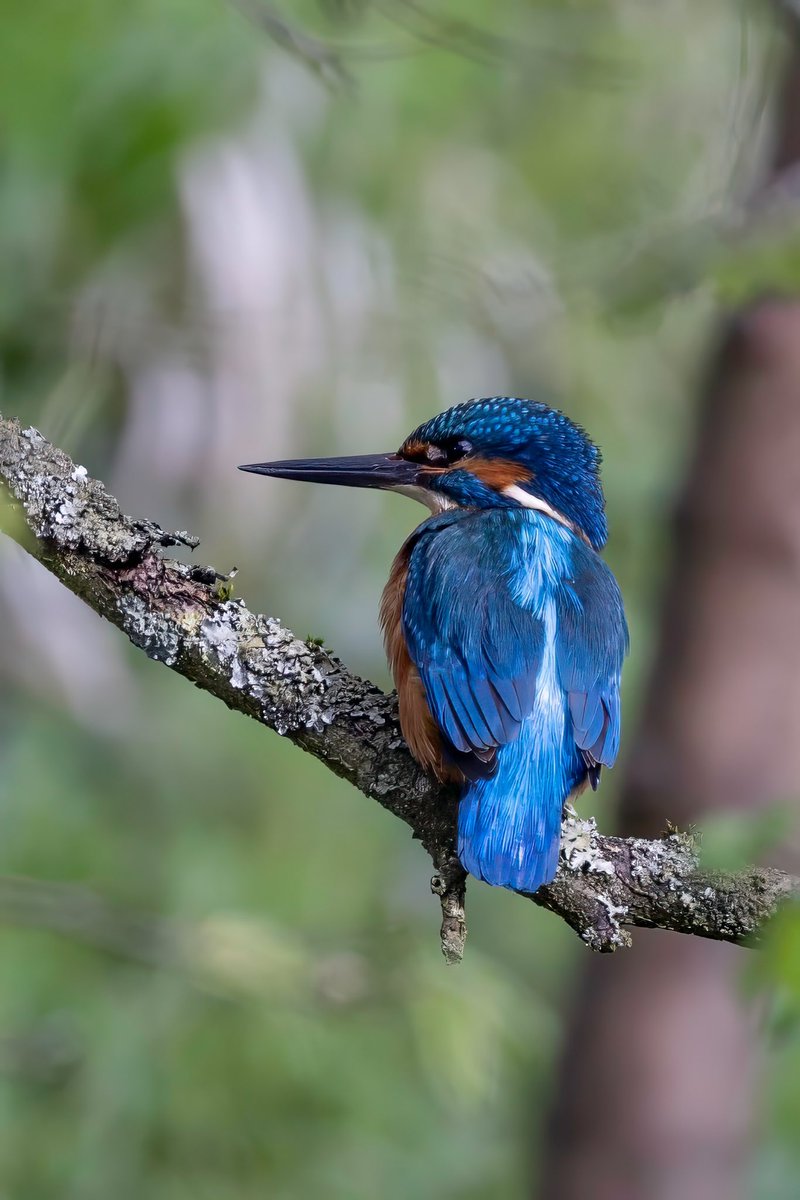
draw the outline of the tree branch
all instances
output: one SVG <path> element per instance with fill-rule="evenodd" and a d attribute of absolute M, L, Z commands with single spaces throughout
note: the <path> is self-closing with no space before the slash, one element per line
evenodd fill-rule
<path fill-rule="evenodd" d="M 241 600 L 228 598 L 223 577 L 212 568 L 187 565 L 164 554 L 165 547 L 198 545 L 187 533 L 167 533 L 153 522 L 126 517 L 106 489 L 32 428 L 22 429 L 18 420 L 0 418 L 0 529 L 17 541 L 95 611 L 120 628 L 137 647 L 224 702 L 293 741 L 409 825 L 431 857 L 435 871 L 431 886 L 442 902 L 442 949 L 449 963 L 461 959 L 466 935 L 464 908 L 465 876 L 454 852 L 456 797 L 424 774 L 409 756 L 399 729 L 395 699 L 351 673 L 326 649 L 299 639 L 274 618 L 253 614 Z M 561 864 L 555 882 L 528 898 L 558 914 L 595 950 L 608 951 L 630 944 L 626 926 L 653 926 L 730 942 L 753 941 L 783 901 L 800 893 L 800 881 L 776 869 L 752 867 L 736 874 L 711 873 L 699 869 L 697 845 L 689 835 L 672 832 L 657 840 L 613 838 L 599 834 L 594 822 L 570 815 L 564 821 Z"/>

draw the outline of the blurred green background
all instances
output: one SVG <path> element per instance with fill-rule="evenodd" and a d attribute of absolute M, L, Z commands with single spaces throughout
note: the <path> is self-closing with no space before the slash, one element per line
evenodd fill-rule
<path fill-rule="evenodd" d="M 126 510 L 202 536 L 197 560 L 240 569 L 237 586 L 250 604 L 330 643 L 352 668 L 388 686 L 375 613 L 393 551 L 422 514 L 403 498 L 270 485 L 233 469 L 250 459 L 392 449 L 417 421 L 469 396 L 504 393 L 552 397 L 603 446 L 611 533 L 608 556 L 625 593 L 634 645 L 623 688 L 629 737 L 649 653 L 673 496 L 684 467 L 703 362 L 723 305 L 799 276 L 797 247 L 780 227 L 743 235 L 741 207 L 757 176 L 781 49 L 768 8 L 757 3 L 504 0 L 263 5 L 208 1 L 5 0 L 0 48 L 0 411 L 33 423 L 109 484 Z M 0 563 L 0 1195 L 18 1200 L 137 1198 L 523 1198 L 535 1170 L 562 1025 L 582 947 L 556 918 L 476 884 L 469 889 L 470 945 L 461 969 L 443 967 L 426 857 L 399 823 L 288 744 L 230 712 L 132 649 L 13 545 L 1 543 Z M 772 1038 L 754 1195 L 777 1200 L 797 1196 L 800 1045 L 788 1020 Z M 779 975 L 790 997 L 800 989 L 798 933 L 791 922 L 758 971 Z M 614 776 L 596 799 L 601 818 L 612 823 Z"/>

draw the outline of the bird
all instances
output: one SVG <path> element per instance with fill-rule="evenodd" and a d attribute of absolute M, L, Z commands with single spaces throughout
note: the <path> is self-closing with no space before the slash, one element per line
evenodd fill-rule
<path fill-rule="evenodd" d="M 380 605 L 380 622 L 397 694 L 401 729 L 410 752 L 423 769 L 458 790 L 457 853 L 465 872 L 489 884 L 531 894 L 552 881 L 558 869 L 563 811 L 617 758 L 620 738 L 620 680 L 629 638 L 620 586 L 600 554 L 607 541 L 605 502 L 600 476 L 601 453 L 580 425 L 542 401 L 497 395 L 459 403 L 420 425 L 392 453 L 246 464 L 240 470 L 286 479 L 394 491 L 421 501 L 431 512 L 404 542 L 393 563 Z"/>

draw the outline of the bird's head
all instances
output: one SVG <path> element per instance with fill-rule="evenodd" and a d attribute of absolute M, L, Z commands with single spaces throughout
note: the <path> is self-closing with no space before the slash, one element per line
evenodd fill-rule
<path fill-rule="evenodd" d="M 285 478 L 398 491 L 420 500 L 435 512 L 452 507 L 479 508 L 532 508 L 541 510 L 575 530 L 597 550 L 605 544 L 607 533 L 603 494 L 599 476 L 600 453 L 582 429 L 563 414 L 540 402 L 509 397 L 492 397 L 459 404 L 417 427 L 395 453 L 341 458 L 297 460 L 245 465 L 242 470 Z"/>

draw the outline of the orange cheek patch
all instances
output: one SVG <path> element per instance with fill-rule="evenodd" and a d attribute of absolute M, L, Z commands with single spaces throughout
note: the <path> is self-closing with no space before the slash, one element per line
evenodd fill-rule
<path fill-rule="evenodd" d="M 413 461 L 420 460 L 424 460 L 429 443 L 416 439 L 409 439 L 404 443 L 400 449 L 400 455 Z"/>
<path fill-rule="evenodd" d="M 533 478 L 533 473 L 514 461 L 502 459 L 488 459 L 475 456 L 464 460 L 456 465 L 457 468 L 463 466 L 488 486 L 501 492 L 504 488 L 528 482 Z"/>

